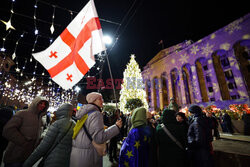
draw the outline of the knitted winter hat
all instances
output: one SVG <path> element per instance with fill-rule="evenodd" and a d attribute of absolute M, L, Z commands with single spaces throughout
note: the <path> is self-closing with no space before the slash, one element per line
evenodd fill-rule
<path fill-rule="evenodd" d="M 189 110 L 189 112 L 194 114 L 195 113 L 201 113 L 202 111 L 202 109 L 197 105 L 191 105 L 188 110 Z"/>
<path fill-rule="evenodd" d="M 87 93 L 86 99 L 88 103 L 92 103 L 98 98 L 102 98 L 102 95 L 100 93 L 96 92 L 92 92 L 88 94 Z"/>

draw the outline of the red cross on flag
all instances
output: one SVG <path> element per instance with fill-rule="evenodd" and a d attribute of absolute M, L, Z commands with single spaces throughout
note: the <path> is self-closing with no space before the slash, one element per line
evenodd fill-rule
<path fill-rule="evenodd" d="M 54 81 L 64 89 L 66 90 L 73 87 L 77 83 L 82 79 L 82 78 L 89 70 L 95 63 L 94 55 L 103 51 L 106 49 L 103 40 L 102 31 L 99 19 L 95 8 L 94 1 L 90 0 L 82 10 L 78 14 L 68 26 L 56 40 L 44 51 L 33 54 L 33 57 L 43 65 L 48 71 L 53 81 Z"/>

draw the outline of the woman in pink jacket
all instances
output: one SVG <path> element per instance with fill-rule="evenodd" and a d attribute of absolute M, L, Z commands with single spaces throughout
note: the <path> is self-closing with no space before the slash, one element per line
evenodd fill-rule
<path fill-rule="evenodd" d="M 119 134 L 119 130 L 122 125 L 122 121 L 118 120 L 115 125 L 109 127 L 108 129 L 104 130 L 103 116 L 101 109 L 103 106 L 103 99 L 101 94 L 96 92 L 92 92 L 87 95 L 86 99 L 88 104 L 80 108 L 76 115 L 77 120 L 81 120 L 81 118 L 87 115 L 87 118 L 84 124 L 88 132 L 92 138 L 96 143 L 101 144 L 105 142 L 115 136 Z M 97 152 L 92 144 L 92 143 L 85 132 L 83 126 L 78 133 L 73 135 L 72 149 L 70 163 L 70 167 L 102 167 L 103 162 L 103 158 Z"/>

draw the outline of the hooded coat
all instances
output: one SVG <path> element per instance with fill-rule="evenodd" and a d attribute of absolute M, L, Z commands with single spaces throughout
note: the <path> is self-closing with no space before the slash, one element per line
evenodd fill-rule
<path fill-rule="evenodd" d="M 49 167 L 68 167 L 70 162 L 70 156 L 72 144 L 72 140 L 73 130 L 75 124 L 71 118 L 69 113 L 73 111 L 73 106 L 70 104 L 64 104 L 55 112 L 56 116 L 56 120 L 49 128 L 44 138 L 37 148 L 34 151 L 25 162 L 22 167 L 30 167 L 34 164 L 44 155 L 52 148 L 54 149 L 49 153 L 49 154 L 45 160 L 44 165 L 44 166 Z M 52 146 L 56 145 L 54 148 Z"/>
<path fill-rule="evenodd" d="M 103 116 L 99 107 L 93 104 L 88 104 L 80 108 L 76 115 L 77 120 L 80 120 L 84 115 L 88 114 L 88 118 L 86 120 L 84 124 L 89 133 L 94 141 L 99 144 L 103 143 L 115 136 L 119 134 L 119 128 L 115 125 L 110 126 L 108 129 L 104 130 L 104 127 Z M 99 155 L 92 144 L 92 143 L 86 134 L 83 128 L 82 127 L 74 140 L 73 139 L 72 148 L 70 162 L 70 166 L 73 167 L 102 167 L 103 157 Z"/>
<path fill-rule="evenodd" d="M 166 133 L 161 126 L 162 125 L 158 125 L 156 129 L 156 140 L 159 150 L 159 165 L 160 167 L 171 166 L 180 167 L 184 166 L 186 161 L 186 157 L 185 150 L 181 149 Z M 186 135 L 184 127 L 182 126 L 176 121 L 175 112 L 176 111 L 172 110 L 165 109 L 161 118 L 161 121 L 169 131 L 182 145 L 185 148 Z"/>
<path fill-rule="evenodd" d="M 124 167 L 128 166 L 135 167 L 148 167 L 152 164 L 150 164 L 150 159 L 152 159 L 151 153 L 150 150 L 150 144 L 152 140 L 152 133 L 150 128 L 147 124 L 146 113 L 146 109 L 142 107 L 134 110 L 131 119 L 132 126 L 126 138 L 123 142 L 120 152 L 119 161 L 119 167 Z"/>
<path fill-rule="evenodd" d="M 49 106 L 48 102 L 45 98 L 41 97 L 36 97 L 32 102 L 28 108 L 28 109 L 17 112 L 8 122 L 4 127 L 2 135 L 9 141 L 4 157 L 4 163 L 21 163 L 25 161 L 36 147 L 39 143 L 42 127 L 41 129 L 42 123 L 42 118 L 46 113 Z M 46 106 L 43 111 L 39 111 L 37 107 L 39 102 L 42 102 L 40 101 L 45 101 Z"/>

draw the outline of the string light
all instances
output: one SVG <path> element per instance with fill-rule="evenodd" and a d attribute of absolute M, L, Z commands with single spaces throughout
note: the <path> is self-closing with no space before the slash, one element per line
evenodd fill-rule
<path fill-rule="evenodd" d="M 24 31 L 20 36 L 16 43 L 14 50 L 14 52 L 12 56 L 12 60 L 14 60 L 16 57 L 16 50 L 20 40 L 21 40 L 21 37 L 22 39 L 25 33 Z M 16 63 L 18 63 L 17 61 Z"/>
<path fill-rule="evenodd" d="M 36 51 L 35 50 L 36 44 L 37 44 L 37 40 L 39 36 L 40 35 L 36 35 L 36 37 L 33 45 L 32 52 Z"/>
<path fill-rule="evenodd" d="M 73 18 L 73 13 L 70 9 L 69 14 L 70 12 L 71 22 Z"/>
<path fill-rule="evenodd" d="M 50 38 L 50 45 L 53 41 L 53 38 Z"/>
<path fill-rule="evenodd" d="M 20 76 L 23 76 L 23 72 L 25 69 L 27 63 L 27 59 L 25 59 L 25 62 L 21 72 Z"/>
<path fill-rule="evenodd" d="M 33 14 L 34 22 L 34 27 L 35 29 L 34 34 L 37 35 L 38 33 L 38 31 L 36 23 L 36 14 L 37 4 L 38 0 L 35 1 L 34 10 L 34 16 Z"/>
<path fill-rule="evenodd" d="M 8 77 L 2 85 L 1 91 L 3 91 L 2 95 L 6 99 L 2 99 L 2 100 L 6 100 L 13 101 L 17 100 L 21 103 L 31 103 L 31 102 L 35 97 L 39 95 L 43 96 L 47 99 L 50 99 L 50 106 L 53 106 L 54 108 L 58 108 L 61 104 L 66 103 L 70 103 L 77 93 L 73 90 L 63 91 L 62 92 L 60 87 L 56 87 L 55 83 L 54 82 L 53 87 L 48 87 L 47 91 L 36 83 L 36 82 L 27 81 L 22 83 L 17 79 L 18 80 L 12 80 L 9 75 Z"/>
<path fill-rule="evenodd" d="M 16 58 L 16 65 L 17 67 L 15 69 L 18 74 L 20 71 L 20 69 L 18 67 L 18 62 Z"/>
<path fill-rule="evenodd" d="M 32 52 L 34 52 L 36 45 L 39 34 L 38 36 L 37 34 L 33 45 Z M 31 53 L 30 62 L 32 62 L 32 55 Z"/>
<path fill-rule="evenodd" d="M 42 75 L 42 76 L 46 75 L 44 74 L 45 70 L 43 70 Z"/>
<path fill-rule="evenodd" d="M 37 64 L 37 60 L 36 62 L 33 74 L 34 76 L 36 74 Z"/>
<path fill-rule="evenodd" d="M 52 20 L 52 24 L 50 28 L 51 34 L 53 34 L 53 33 L 55 29 L 54 30 L 54 25 L 55 11 L 55 6 L 53 6 L 53 11 Z"/>
<path fill-rule="evenodd" d="M 8 36 L 11 32 L 11 30 L 9 30 L 7 34 L 3 39 L 3 44 L 1 50 L 3 52 L 5 52 L 6 51 L 5 46 L 5 42 Z"/>

